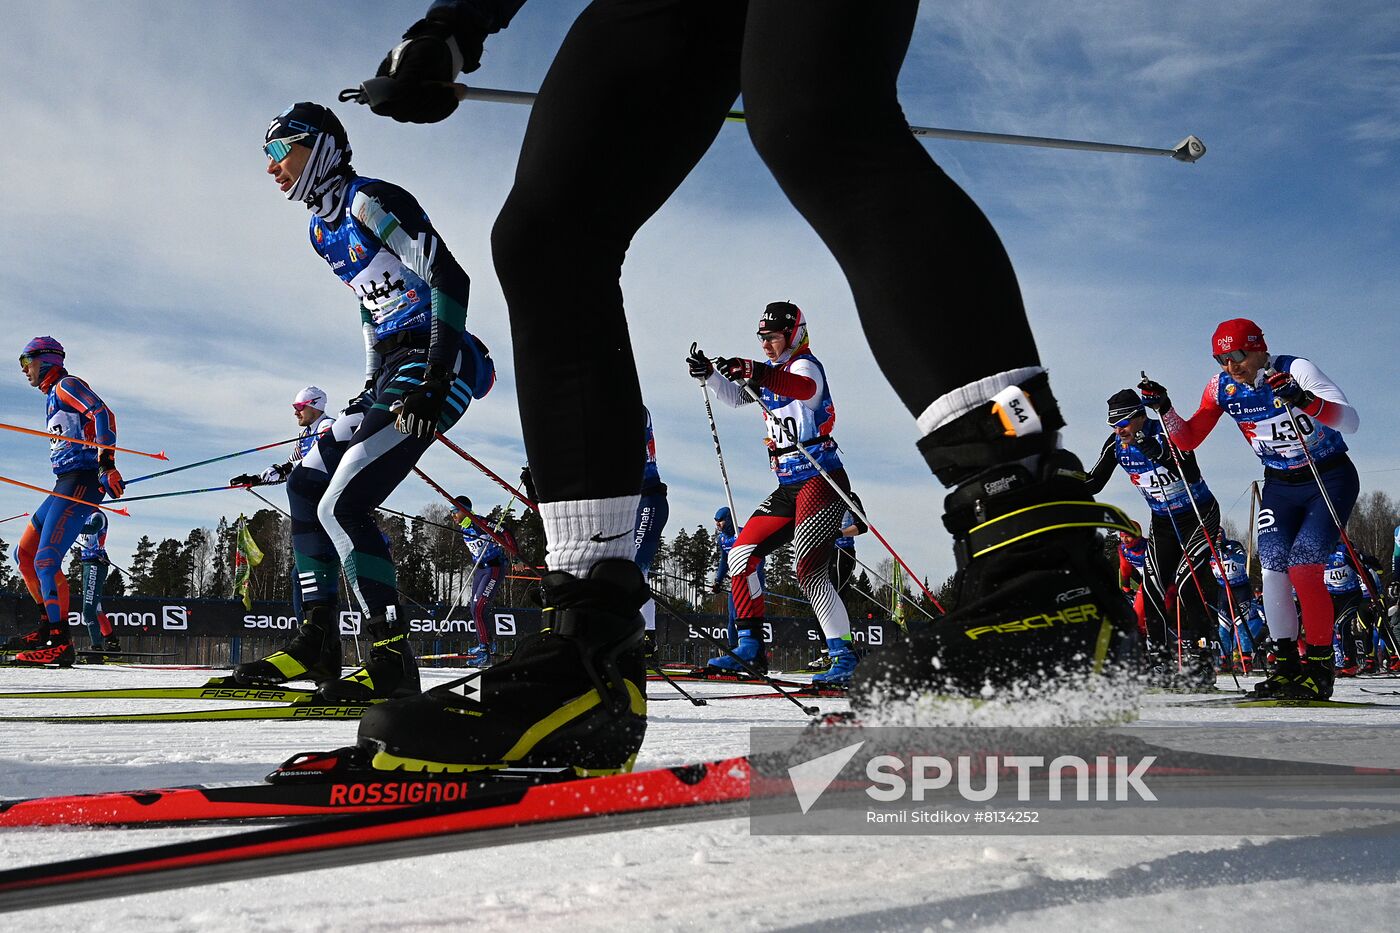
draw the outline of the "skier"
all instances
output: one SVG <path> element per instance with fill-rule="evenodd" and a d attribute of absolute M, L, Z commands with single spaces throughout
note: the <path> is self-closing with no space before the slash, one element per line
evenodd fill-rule
<path fill-rule="evenodd" d="M 1118 543 L 1119 561 L 1118 582 L 1126 597 L 1130 598 L 1138 624 L 1139 634 L 1145 639 L 1147 635 L 1147 627 L 1144 582 L 1148 542 L 1141 534 L 1140 527 L 1133 521 L 1134 532 L 1118 532 Z"/>
<path fill-rule="evenodd" d="M 857 564 L 855 538 L 868 531 L 868 526 L 849 509 L 842 515 L 840 533 L 835 543 L 837 549 L 830 569 L 833 584 L 839 594 L 845 589 L 853 575 Z M 848 493 L 859 508 L 864 509 L 863 504 L 853 490 Z"/>
<path fill-rule="evenodd" d="M 115 462 L 116 417 L 85 381 L 67 372 L 64 347 L 50 335 L 30 339 L 18 357 L 29 384 L 46 394 L 46 427 L 54 436 L 49 457 L 56 479 L 53 496 L 47 497 L 32 516 L 21 537 L 16 552 L 18 568 L 33 599 L 41 607 L 37 629 L 13 637 L 4 647 L 18 651 L 13 660 L 20 663 L 71 666 L 75 659 L 68 626 L 69 586 L 62 569 L 62 560 L 104 495 L 116 499 L 124 493 L 124 483 Z M 108 447 L 71 443 L 69 438 L 94 442 Z"/>
<path fill-rule="evenodd" d="M 109 523 L 104 510 L 93 510 L 84 523 L 77 540 L 77 548 L 82 577 L 82 616 L 90 637 L 91 651 L 96 652 L 120 652 L 120 643 L 114 632 L 112 623 L 102 608 L 101 597 L 110 562 L 105 546 Z"/>
<path fill-rule="evenodd" d="M 712 593 L 724 592 L 728 611 L 728 646 L 732 649 L 738 646 L 737 618 L 732 586 L 725 586 L 729 579 L 729 555 L 739 533 L 734 524 L 730 507 L 722 506 L 715 514 L 714 551 L 710 584 Z M 761 562 L 743 585 L 752 598 L 761 597 L 766 585 L 765 562 Z"/>
<path fill-rule="evenodd" d="M 1370 673 L 1376 670 L 1376 637 L 1372 629 L 1381 624 L 1379 618 L 1371 619 L 1373 606 L 1367 595 L 1380 593 L 1380 583 L 1373 569 L 1380 562 L 1367 553 L 1356 552 L 1366 575 L 1365 585 L 1351 561 L 1351 554 L 1344 542 L 1337 542 L 1337 550 L 1332 552 L 1323 575 L 1337 619 L 1333 637 L 1334 661 L 1337 666 L 1337 677 L 1354 677 L 1361 672 L 1363 656 Z"/>
<path fill-rule="evenodd" d="M 469 280 L 412 196 L 400 187 L 355 173 L 348 138 L 340 120 L 324 106 L 302 101 L 274 117 L 265 135 L 266 170 L 289 200 L 302 201 L 310 211 L 310 244 L 357 297 L 366 354 L 365 387 L 330 428 L 331 443 L 317 443 L 325 469 L 298 471 L 290 494 L 304 497 L 339 557 L 373 644 L 366 665 L 343 679 L 321 682 L 317 696 L 327 702 L 353 702 L 418 694 L 420 680 L 400 608 L 395 569 L 373 514 L 433 442 L 435 431 L 449 431 L 472 401 L 488 393 L 494 381 L 494 366 L 484 345 L 465 329 Z M 335 563 L 303 511 L 303 543 L 315 538 L 317 545 L 298 546 L 300 580 L 313 623 L 297 665 L 338 653 L 339 632 L 333 623 Z"/>
<path fill-rule="evenodd" d="M 1219 627 L 1222 667 L 1228 670 L 1235 647 L 1240 651 L 1241 673 L 1248 673 L 1249 664 L 1262 669 L 1265 653 L 1263 643 L 1266 633 L 1264 618 L 1249 578 L 1247 553 L 1239 541 L 1222 536 L 1217 548 L 1220 558 L 1219 562 L 1212 556 L 1210 563 L 1213 576 L 1219 588 L 1216 606 Z"/>
<path fill-rule="evenodd" d="M 645 578 L 650 572 L 651 566 L 661 542 L 662 536 L 669 514 L 666 484 L 661 481 L 657 464 L 654 431 L 650 411 L 644 407 L 645 421 L 645 444 L 646 458 L 634 532 L 635 560 Z M 640 610 L 644 620 L 646 653 L 649 659 L 654 653 L 655 621 L 656 606 L 654 598 L 649 598 Z"/>
<path fill-rule="evenodd" d="M 832 433 L 837 415 L 824 368 L 811 352 L 806 317 L 795 304 L 783 301 L 768 303 L 756 328 L 767 362 L 738 358 L 710 360 L 698 348 L 687 360 L 692 377 L 705 380 L 721 402 L 737 408 L 753 402 L 732 379 L 742 381 L 761 396 L 768 433 L 765 443 L 779 487 L 759 505 L 740 533 L 729 554 L 729 573 L 736 614 L 738 643 L 732 654 L 711 659 L 708 666 L 722 670 L 743 670 L 740 660 L 757 671 L 767 671 L 767 657 L 763 641 L 765 606 L 763 595 L 735 582 L 747 580 L 770 553 L 789 541 L 795 542 L 796 582 L 811 604 L 821 626 L 832 661 L 830 669 L 815 676 L 813 682 L 847 685 L 856 666 L 847 610 L 837 594 L 829 572 L 846 507 L 830 482 L 848 492 L 849 484 Z"/>
<path fill-rule="evenodd" d="M 1201 444 L 1224 413 L 1233 418 L 1265 468 L 1265 479 L 1256 527 L 1259 558 L 1262 566 L 1264 610 L 1279 661 L 1273 674 L 1254 687 L 1255 696 L 1300 699 L 1328 699 L 1333 690 L 1333 605 L 1323 578 L 1324 565 L 1339 541 L 1339 523 L 1345 524 L 1359 492 L 1359 478 L 1341 434 L 1356 432 L 1360 418 L 1340 388 L 1312 362 L 1300 357 L 1270 354 L 1261 328 L 1251 320 L 1237 317 L 1219 324 L 1210 345 L 1221 371 L 1206 384 L 1198 410 L 1187 419 L 1174 410 L 1165 387 L 1147 378 L 1138 386 L 1146 404 L 1159 412 L 1174 444 L 1189 451 Z M 1299 619 L 1291 591 L 1297 591 L 1307 649 L 1306 661 L 1298 663 Z M 1338 515 L 1334 521 L 1322 487 Z"/>
<path fill-rule="evenodd" d="M 1092 554 L 1094 527 L 1126 527 L 1126 516 L 1083 495 L 1077 459 L 1059 450 L 1061 416 L 1035 346 L 1010 260 L 987 218 L 912 137 L 896 97 L 896 80 L 917 16 L 917 0 L 802 2 L 791 0 L 660 1 L 594 0 L 570 28 L 533 105 L 513 188 L 493 230 L 493 255 L 511 318 L 525 447 L 540 494 L 551 571 L 542 582 L 546 607 L 570 622 L 482 676 L 473 717 L 454 714 L 468 702 L 445 686 L 424 699 L 375 706 L 361 722 L 361 740 L 394 756 L 450 765 L 549 760 L 626 768 L 646 732 L 639 608 L 649 597 L 625 535 L 634 520 L 644 461 L 635 442 L 644 415 L 619 284 L 623 259 L 640 226 L 661 207 L 714 140 L 741 91 L 749 134 L 781 188 L 825 242 L 844 271 L 879 365 L 919 425 L 919 448 L 950 494 L 945 521 L 960 556 L 959 610 L 927 634 L 893 646 L 859 678 L 907 692 L 926 688 L 980 691 L 987 680 L 1021 681 L 1047 668 L 1092 669 L 1132 649 L 1132 624 L 1103 559 Z M 507 26 L 523 0 L 438 0 L 381 64 L 371 109 L 400 121 L 440 122 L 455 110 L 454 77 L 478 69 L 485 37 Z M 1005 624 L 1048 612 L 1064 623 L 1034 628 Z M 580 695 L 600 701 L 570 716 Z"/>
<path fill-rule="evenodd" d="M 468 652 L 467 665 L 481 668 L 490 667 L 495 652 L 494 635 L 494 621 L 488 616 L 487 609 L 505 575 L 509 559 L 499 540 L 504 536 L 509 542 L 509 532 L 483 532 L 484 520 L 474 515 L 470 498 L 463 495 L 454 498 L 458 508 L 452 512 L 452 520 L 459 525 L 461 534 L 474 566 L 471 582 L 471 613 L 480 643 Z"/>
<path fill-rule="evenodd" d="M 298 583 L 292 587 L 293 613 L 299 619 L 307 618 L 306 601 L 323 602 L 327 600 L 320 590 L 323 582 L 304 559 L 309 569 L 298 569 L 298 543 L 314 552 L 306 555 L 316 561 L 329 561 L 336 566 L 331 571 L 332 604 L 338 584 L 338 556 L 315 516 L 315 502 L 298 493 L 304 485 L 303 476 L 292 477 L 299 467 L 324 475 L 327 470 L 317 447 L 336 420 L 326 413 L 327 394 L 315 385 L 299 390 L 292 403 L 295 420 L 302 429 L 290 456 L 285 462 L 272 465 L 258 474 L 243 474 L 230 478 L 229 485 L 255 486 L 287 483 L 289 507 L 292 523 L 293 577 Z M 294 674 L 301 675 L 314 668 L 320 679 L 336 679 L 340 676 L 338 634 L 332 646 L 322 633 L 332 622 L 319 614 L 311 629 L 300 631 L 289 647 L 278 653 L 286 656 L 273 663 L 271 657 L 239 667 L 234 676 L 242 679 L 282 681 L 289 679 L 286 671 L 301 668 Z M 322 644 L 329 648 L 326 657 L 316 660 Z M 264 662 L 272 663 L 276 670 L 269 669 Z"/>
<path fill-rule="evenodd" d="M 1101 492 L 1118 465 L 1147 502 L 1151 515 L 1144 585 L 1152 588 L 1146 603 L 1154 620 L 1147 630 L 1154 657 L 1154 673 L 1168 683 L 1194 689 L 1214 686 L 1215 673 L 1214 655 L 1205 645 L 1215 641 L 1216 627 L 1213 621 L 1217 587 L 1208 571 L 1211 542 L 1220 535 L 1220 507 L 1202 477 L 1194 453 L 1170 450 L 1160 421 L 1148 419 L 1141 399 L 1132 389 L 1122 389 L 1108 399 L 1108 424 L 1112 428 L 1086 483 L 1089 494 Z M 1182 611 L 1174 618 L 1178 600 Z"/>

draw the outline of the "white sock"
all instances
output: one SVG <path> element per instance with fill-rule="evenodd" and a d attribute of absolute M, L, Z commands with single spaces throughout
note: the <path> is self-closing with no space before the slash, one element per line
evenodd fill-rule
<path fill-rule="evenodd" d="M 644 619 L 645 632 L 654 632 L 656 627 L 655 614 L 656 616 L 656 604 L 654 599 L 650 599 L 642 606 L 640 611 Z"/>
<path fill-rule="evenodd" d="M 1294 601 L 1292 583 L 1286 571 L 1275 571 L 1264 569 L 1262 574 L 1264 610 L 1269 632 L 1275 640 L 1297 640 L 1300 628 L 1300 624 L 1297 607 Z"/>
<path fill-rule="evenodd" d="M 546 565 L 552 570 L 568 572 L 582 578 L 595 563 L 610 558 L 632 559 L 635 554 L 634 534 L 636 517 L 640 496 L 634 495 L 613 498 L 539 503 L 547 544 Z"/>
<path fill-rule="evenodd" d="M 984 378 L 944 394 L 929 405 L 917 420 L 921 436 L 926 436 L 937 429 L 989 401 L 1002 390 L 1010 386 L 1019 385 L 1046 370 L 1042 367 L 1037 366 L 1015 369 Z"/>

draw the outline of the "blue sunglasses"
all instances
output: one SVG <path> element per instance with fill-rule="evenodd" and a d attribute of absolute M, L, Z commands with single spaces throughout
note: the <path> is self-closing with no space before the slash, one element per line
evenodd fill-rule
<path fill-rule="evenodd" d="M 266 142 L 263 147 L 264 154 L 273 162 L 281 162 L 290 152 L 293 144 L 313 135 L 309 133 L 301 133 L 295 135 L 273 139 Z"/>

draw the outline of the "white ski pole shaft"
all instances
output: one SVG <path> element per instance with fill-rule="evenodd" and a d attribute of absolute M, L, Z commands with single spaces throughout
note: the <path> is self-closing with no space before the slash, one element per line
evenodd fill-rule
<path fill-rule="evenodd" d="M 1189 135 L 1171 148 L 1150 147 L 1082 140 L 909 125 L 911 134 L 919 138 L 934 138 L 970 142 L 1136 155 L 1169 157 L 1178 161 L 1193 163 L 1205 154 L 1207 148 L 1197 136 Z M 532 106 L 538 96 L 534 93 L 481 87 L 472 87 L 456 84 L 458 100 L 474 100 Z M 734 110 L 729 112 L 726 119 L 732 122 L 747 122 L 744 111 Z"/>
<path fill-rule="evenodd" d="M 704 400 L 704 405 L 721 474 L 723 484 L 733 526 L 737 530 L 739 526 L 739 516 L 735 508 L 733 497 L 723 453 L 707 385 L 703 378 L 699 382 Z M 698 352 L 698 343 L 692 343 L 691 351 L 692 355 Z"/>

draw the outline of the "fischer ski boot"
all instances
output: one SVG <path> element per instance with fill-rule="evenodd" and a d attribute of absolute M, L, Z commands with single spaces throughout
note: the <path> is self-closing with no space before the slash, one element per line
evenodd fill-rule
<path fill-rule="evenodd" d="M 108 636 L 105 639 L 101 650 L 112 653 L 121 653 L 121 649 L 120 640 L 115 636 Z"/>
<path fill-rule="evenodd" d="M 747 627 L 737 629 L 737 642 L 732 655 L 727 653 L 711 659 L 707 662 L 705 670 L 717 673 L 732 674 L 747 674 L 751 671 L 760 674 L 768 673 L 768 663 L 766 649 L 761 637 L 763 619 L 746 620 Z"/>
<path fill-rule="evenodd" d="M 292 680 L 303 679 L 321 682 L 339 678 L 341 671 L 341 644 L 334 609 L 327 606 L 317 606 L 311 609 L 295 637 L 287 647 L 259 660 L 238 665 L 233 672 L 233 680 L 240 684 L 277 684 Z"/>
<path fill-rule="evenodd" d="M 545 628 L 518 648 L 508 660 L 417 696 L 372 706 L 360 721 L 359 744 L 375 770 L 459 772 L 510 767 L 567 768 L 582 776 L 630 771 L 646 731 L 646 682 L 641 607 L 651 595 L 636 562 L 610 558 L 594 565 L 585 579 L 560 571 L 547 572 L 539 584 Z"/>
<path fill-rule="evenodd" d="M 9 638 L 0 646 L 0 650 L 7 653 L 18 652 L 42 647 L 46 641 L 49 628 L 49 621 L 44 606 L 39 606 L 37 619 L 33 622 L 33 627 L 27 631 L 22 630 L 17 634 Z"/>
<path fill-rule="evenodd" d="M 1282 686 L 1276 694 L 1278 699 L 1289 700 L 1328 700 L 1332 697 L 1334 682 L 1334 659 L 1331 646 L 1322 646 L 1315 650 L 1310 647 L 1307 656 L 1301 665 L 1300 673 L 1289 683 Z"/>
<path fill-rule="evenodd" d="M 1117 585 L 1095 529 L 1132 532 L 1133 524 L 1118 508 L 1093 501 L 1084 488 L 1086 476 L 1077 457 L 1057 447 L 1057 432 L 1064 424 L 1043 372 L 931 432 L 918 445 L 940 481 L 954 489 L 945 499 L 944 526 L 953 534 L 956 560 L 955 597 L 950 613 L 923 632 L 907 635 L 864 658 L 852 681 L 852 696 L 857 708 L 928 692 L 979 696 L 985 688 L 1019 685 L 1037 687 L 1069 676 L 1127 672 L 1135 658 L 1138 635 L 1135 617 Z"/>
<path fill-rule="evenodd" d="M 367 626 L 372 642 L 368 660 L 363 667 L 343 678 L 321 682 L 316 693 L 317 701 L 331 703 L 364 703 L 374 700 L 417 696 L 421 691 L 420 679 L 415 657 L 409 642 L 405 622 L 399 620 L 397 606 L 389 605 L 383 613 L 371 617 Z"/>
<path fill-rule="evenodd" d="M 465 666 L 480 668 L 490 667 L 492 664 L 493 650 L 491 646 L 483 645 L 477 645 L 468 651 L 465 658 Z"/>
<path fill-rule="evenodd" d="M 1265 679 L 1256 684 L 1247 696 L 1251 699 L 1273 699 L 1279 697 L 1279 692 L 1301 674 L 1301 667 L 1296 640 L 1278 639 L 1275 644 L 1275 658 L 1273 668 Z"/>
<path fill-rule="evenodd" d="M 66 626 L 50 628 L 44 642 L 39 646 L 17 653 L 12 659 L 16 664 L 40 665 L 54 665 L 64 668 L 71 667 L 75 663 L 76 655 L 71 642 L 71 637 Z"/>
<path fill-rule="evenodd" d="M 849 685 L 857 665 L 858 660 L 849 639 L 843 638 L 827 639 L 828 653 L 830 664 L 826 671 L 818 673 L 812 677 L 812 683 L 831 686 L 845 686 Z"/>

